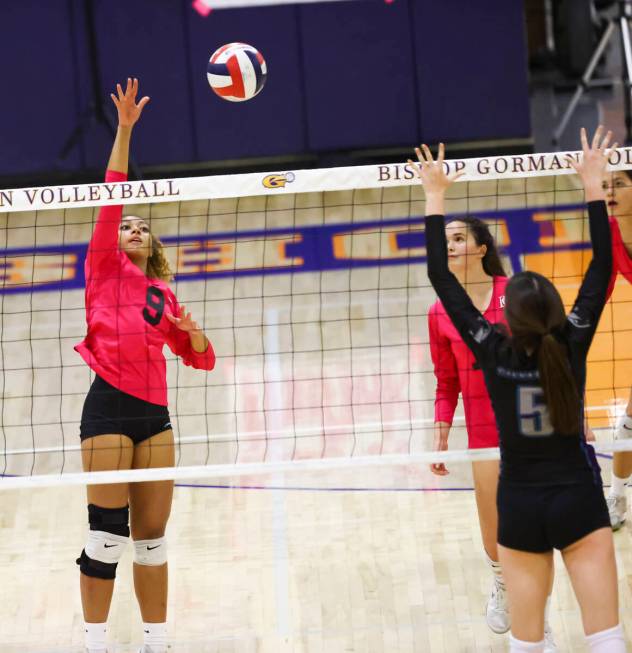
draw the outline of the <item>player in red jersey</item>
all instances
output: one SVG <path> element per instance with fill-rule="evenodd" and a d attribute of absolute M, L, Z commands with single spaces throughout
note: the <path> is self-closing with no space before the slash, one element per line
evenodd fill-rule
<path fill-rule="evenodd" d="M 185 363 L 199 369 L 211 370 L 216 362 L 212 346 L 191 315 L 182 308 L 166 282 L 172 277 L 160 243 L 145 220 L 132 216 L 122 218 L 123 206 L 102 207 L 89 245 L 85 268 L 87 336 L 76 348 L 96 375 L 84 404 L 81 423 L 83 470 L 94 471 L 174 466 L 174 440 L 167 404 L 166 365 L 163 348 L 166 343 Z M 134 583 L 145 632 L 142 653 L 166 653 L 167 561 L 165 530 L 172 503 L 173 481 L 89 485 L 87 490 L 90 533 L 78 563 L 88 653 L 106 653 L 106 626 L 117 566 L 131 533 L 134 545 Z M 106 182 L 126 181 L 131 132 L 149 98 L 144 96 L 137 104 L 138 80 L 128 79 L 125 91 L 117 84 L 117 94 L 111 96 L 118 113 L 118 128 L 106 174 Z"/>
<path fill-rule="evenodd" d="M 613 252 L 613 282 L 618 272 L 632 284 L 632 171 L 613 173 L 605 187 L 607 191 L 607 202 L 610 218 Z M 626 488 L 632 474 L 632 452 L 616 452 L 613 457 L 611 488 L 607 501 L 612 528 L 617 531 L 626 520 L 627 508 Z M 632 438 L 632 389 L 631 387 L 629 400 L 624 414 L 619 421 L 615 433 L 615 439 Z"/>

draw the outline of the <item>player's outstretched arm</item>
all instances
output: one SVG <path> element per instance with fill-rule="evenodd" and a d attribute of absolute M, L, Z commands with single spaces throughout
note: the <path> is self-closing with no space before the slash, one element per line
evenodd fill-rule
<path fill-rule="evenodd" d="M 585 128 L 581 130 L 582 155 L 578 162 L 569 155 L 568 161 L 580 177 L 584 186 L 588 210 L 590 234 L 593 255 L 567 323 L 568 327 L 576 332 L 575 342 L 582 344 L 586 352 L 590 345 L 606 300 L 612 272 L 612 244 L 603 184 L 609 155 L 613 148 L 607 149 L 612 135 L 609 131 L 605 136 L 603 127 L 599 126 L 589 146 Z"/>
<path fill-rule="evenodd" d="M 128 78 L 125 90 L 122 89 L 121 85 L 117 83 L 117 93 L 110 95 L 115 105 L 118 116 L 118 128 L 108 165 L 108 170 L 119 172 L 126 174 L 128 170 L 129 150 L 132 129 L 140 117 L 144 107 L 151 99 L 145 95 L 137 104 L 136 100 L 139 85 L 138 78 Z"/>
<path fill-rule="evenodd" d="M 468 294 L 448 267 L 448 258 L 444 218 L 444 198 L 446 189 L 464 173 L 446 174 L 443 165 L 445 149 L 442 143 L 439 147 L 438 160 L 434 160 L 429 148 L 425 145 L 416 149 L 419 161 L 418 165 L 409 160 L 409 164 L 415 169 L 424 186 L 426 201 L 425 234 L 427 254 L 427 268 L 428 276 L 447 313 L 460 335 L 476 356 L 483 351 L 483 342 L 491 332 L 491 327 L 472 302 Z"/>

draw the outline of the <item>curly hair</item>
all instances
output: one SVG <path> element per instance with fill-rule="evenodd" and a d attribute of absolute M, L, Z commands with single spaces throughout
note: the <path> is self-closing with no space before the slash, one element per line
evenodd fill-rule
<path fill-rule="evenodd" d="M 147 261 L 147 276 L 150 278 L 156 278 L 169 283 L 173 278 L 174 274 L 166 257 L 164 251 L 164 247 L 159 238 L 152 233 L 151 236 L 151 254 Z"/>

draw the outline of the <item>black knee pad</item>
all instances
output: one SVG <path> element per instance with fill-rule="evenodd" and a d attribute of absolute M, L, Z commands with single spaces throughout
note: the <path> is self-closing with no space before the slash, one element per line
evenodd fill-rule
<path fill-rule="evenodd" d="M 103 508 L 90 503 L 88 507 L 90 530 L 98 530 L 125 537 L 130 537 L 129 518 L 129 506 L 125 506 L 120 508 Z"/>
<path fill-rule="evenodd" d="M 87 576 L 110 580 L 115 578 L 117 565 L 129 540 L 130 531 L 129 526 L 129 507 L 113 508 L 102 508 L 93 504 L 88 505 L 90 532 L 86 546 L 77 560 L 81 573 Z"/>

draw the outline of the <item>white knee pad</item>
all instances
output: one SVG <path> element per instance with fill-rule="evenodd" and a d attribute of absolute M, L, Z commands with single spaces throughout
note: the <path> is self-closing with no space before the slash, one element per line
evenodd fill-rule
<path fill-rule="evenodd" d="M 88 535 L 88 540 L 85 546 L 85 551 L 89 558 L 107 564 L 114 564 L 119 562 L 130 538 L 103 531 L 90 531 Z"/>
<path fill-rule="evenodd" d="M 586 637 L 589 647 L 590 653 L 626 653 L 627 649 L 625 643 L 623 630 L 621 624 L 612 628 L 598 632 Z"/>
<path fill-rule="evenodd" d="M 528 642 L 520 640 L 510 634 L 510 653 L 544 653 L 544 647 L 545 643 L 544 640 L 537 642 Z"/>
<path fill-rule="evenodd" d="M 82 572 L 86 575 L 99 578 L 111 580 L 115 578 L 118 563 L 123 554 L 130 537 L 114 534 L 104 531 L 90 530 L 87 542 L 81 556 L 77 561 Z"/>
<path fill-rule="evenodd" d="M 157 539 L 145 540 L 138 540 L 134 541 L 134 562 L 140 565 L 153 566 L 159 566 L 167 563 L 167 544 L 165 536 Z"/>

